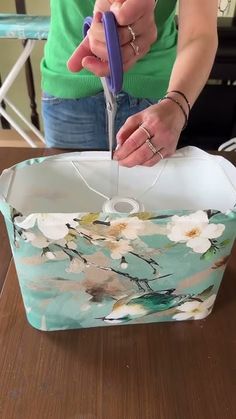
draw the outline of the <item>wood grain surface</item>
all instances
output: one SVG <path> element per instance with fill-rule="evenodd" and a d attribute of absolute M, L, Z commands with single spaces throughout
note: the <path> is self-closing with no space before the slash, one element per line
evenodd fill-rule
<path fill-rule="evenodd" d="M 236 301 L 236 245 L 234 247 L 213 312 L 207 319 L 200 321 L 193 321 L 130 326 L 119 326 L 46 333 L 35 330 L 27 322 L 15 270 L 14 263 L 11 259 L 9 246 L 5 244 L 6 238 L 2 218 L 0 224 L 1 243 L 0 254 L 1 279 L 4 284 L 0 297 L 0 419 L 7 419 L 206 419 L 236 419 Z M 0 170 L 24 159 L 42 154 L 44 150 L 20 149 L 1 149 Z M 229 157 L 236 163 L 236 154 L 230 153 Z"/>

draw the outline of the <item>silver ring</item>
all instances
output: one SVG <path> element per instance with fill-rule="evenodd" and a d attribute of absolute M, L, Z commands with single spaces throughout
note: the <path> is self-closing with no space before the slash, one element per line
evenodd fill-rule
<path fill-rule="evenodd" d="M 160 155 L 156 148 L 155 147 L 149 139 L 148 140 L 147 138 L 146 143 L 150 149 L 153 153 L 153 154 L 157 154 L 158 153 Z"/>
<path fill-rule="evenodd" d="M 149 141 L 152 137 L 151 135 L 147 129 L 148 128 L 146 128 L 142 125 L 140 125 L 139 128 L 142 129 L 146 134 Z"/>
<path fill-rule="evenodd" d="M 134 45 L 136 44 L 132 41 L 130 42 L 130 46 L 131 46 L 133 50 L 135 55 L 138 56 L 140 54 L 139 50 L 139 46 L 138 45 Z"/>
<path fill-rule="evenodd" d="M 134 31 L 130 25 L 128 26 L 127 27 L 132 37 L 132 41 L 133 43 L 136 39 L 136 35 Z"/>
<path fill-rule="evenodd" d="M 157 153 L 162 160 L 164 159 L 163 154 L 159 151 L 157 151 Z"/>

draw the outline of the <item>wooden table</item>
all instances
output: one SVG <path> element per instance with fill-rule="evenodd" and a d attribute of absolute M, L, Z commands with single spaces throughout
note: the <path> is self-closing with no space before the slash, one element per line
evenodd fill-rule
<path fill-rule="evenodd" d="M 14 265 L 3 223 L 1 218 L 0 229 L 1 240 L 0 255 L 0 282 L 2 289 L 0 296 L 0 419 L 7 419 L 206 419 L 236 419 L 236 300 L 236 248 L 235 246 L 225 274 L 214 311 L 207 319 L 202 321 L 115 327 L 46 333 L 35 330 L 26 321 Z M 6 149 L 0 149 L 0 170 L 24 159 L 41 155 L 50 151 L 27 149 Z M 226 153 L 229 158 L 236 164 L 236 153 Z"/>

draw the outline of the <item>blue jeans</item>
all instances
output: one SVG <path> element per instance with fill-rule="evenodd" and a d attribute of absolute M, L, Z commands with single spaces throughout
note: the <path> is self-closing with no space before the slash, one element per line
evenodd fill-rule
<path fill-rule="evenodd" d="M 108 144 L 107 115 L 103 91 L 94 96 L 78 99 L 66 99 L 58 98 L 43 92 L 42 103 L 42 113 L 43 117 L 46 142 L 48 147 L 77 149 L 104 150 L 108 150 Z M 156 102 L 148 99 L 140 99 L 131 97 L 126 93 L 122 92 L 117 97 L 118 110 L 115 122 L 115 132 L 117 133 L 128 117 L 137 113 Z"/>

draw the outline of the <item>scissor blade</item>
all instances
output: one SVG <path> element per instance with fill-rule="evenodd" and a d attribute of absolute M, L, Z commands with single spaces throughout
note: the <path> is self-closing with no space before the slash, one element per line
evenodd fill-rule
<path fill-rule="evenodd" d="M 107 113 L 108 119 L 108 140 L 109 148 L 111 155 L 111 160 L 113 157 L 114 150 L 116 146 L 115 129 L 115 119 L 117 111 L 117 106 L 116 99 L 112 92 L 109 89 L 106 78 L 102 76 L 101 81 L 103 86 L 106 104 Z"/>
<path fill-rule="evenodd" d="M 112 185 L 111 189 L 111 196 L 118 196 L 118 188 L 119 170 L 119 166 L 118 162 L 113 160 L 114 151 L 116 147 L 115 126 L 115 119 L 117 111 L 117 103 L 115 97 L 109 89 L 106 78 L 100 78 L 103 86 L 105 96 L 107 113 L 108 119 L 108 139 L 109 147 L 111 162 L 111 169 L 110 173 L 111 185 Z"/>

